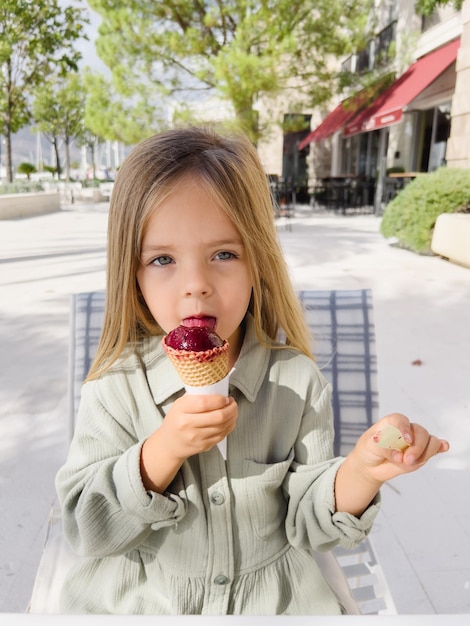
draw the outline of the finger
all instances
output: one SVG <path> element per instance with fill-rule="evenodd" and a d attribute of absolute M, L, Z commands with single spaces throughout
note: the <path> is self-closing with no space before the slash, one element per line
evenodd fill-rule
<path fill-rule="evenodd" d="M 427 462 L 431 458 L 440 452 L 442 448 L 446 448 L 442 440 L 435 436 L 427 434 L 427 438 L 425 444 L 423 445 L 421 436 L 419 441 L 420 445 L 412 446 L 404 453 L 404 463 L 409 466 L 414 465 L 421 465 Z M 442 449 L 442 453 L 447 450 Z"/>
<path fill-rule="evenodd" d="M 200 413 L 194 413 L 190 414 L 190 418 L 193 422 L 196 428 L 206 428 L 210 427 L 221 428 L 228 427 L 235 422 L 238 416 L 238 406 L 232 397 L 227 404 L 221 408 L 217 408 L 212 410 Z"/>
<path fill-rule="evenodd" d="M 234 429 L 236 425 L 236 421 L 237 415 L 235 418 L 231 419 L 220 425 L 210 425 L 204 428 L 199 429 L 199 439 L 204 442 L 205 449 L 210 449 L 214 445 L 218 443 L 230 434 Z"/>
<path fill-rule="evenodd" d="M 447 452 L 450 448 L 450 443 L 446 440 L 441 440 L 441 443 L 438 453 L 443 453 Z"/>
<path fill-rule="evenodd" d="M 221 395 L 212 394 L 208 395 L 198 394 L 186 394 L 180 399 L 186 412 L 195 413 L 203 413 L 220 409 L 230 404 L 233 402 L 233 398 Z"/>

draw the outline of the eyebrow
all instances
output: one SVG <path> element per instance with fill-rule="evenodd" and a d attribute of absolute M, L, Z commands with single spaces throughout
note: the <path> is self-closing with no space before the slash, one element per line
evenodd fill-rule
<path fill-rule="evenodd" d="M 235 245 L 242 246 L 244 245 L 241 238 L 226 239 L 210 241 L 205 243 L 205 245 L 215 247 L 221 247 Z M 171 251 L 176 247 L 170 244 L 149 243 L 149 244 L 142 247 L 142 252 L 148 252 L 157 250 L 160 251 Z"/>

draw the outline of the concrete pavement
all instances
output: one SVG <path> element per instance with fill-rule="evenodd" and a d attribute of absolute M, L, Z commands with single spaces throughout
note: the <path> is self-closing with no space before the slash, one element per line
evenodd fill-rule
<path fill-rule="evenodd" d="M 44 542 L 49 512 L 54 499 L 54 475 L 65 457 L 67 413 L 67 377 L 70 295 L 75 292 L 103 288 L 105 277 L 105 260 L 107 205 L 85 206 L 75 205 L 73 209 L 33 218 L 0 222 L 0 373 L 0 415 L 2 436 L 0 440 L 0 611 L 23 612 L 28 605 L 35 574 Z"/>
<path fill-rule="evenodd" d="M 323 214 L 294 223 L 291 231 L 281 232 L 284 250 L 297 288 L 371 288 L 373 292 L 377 345 L 380 415 L 400 411 L 451 442 L 451 452 L 437 458 L 417 473 L 397 479 L 382 489 L 383 507 L 373 531 L 373 541 L 399 613 L 405 614 L 450 613 L 470 613 L 470 500 L 468 494 L 470 469 L 470 271 L 436 257 L 420 256 L 389 245 L 378 233 L 379 220 L 371 216 L 333 216 Z"/>
<path fill-rule="evenodd" d="M 416 474 L 398 479 L 383 489 L 383 507 L 373 532 L 373 540 L 400 614 L 470 613 L 470 543 L 469 539 L 470 415 L 469 389 L 470 307 L 470 271 L 435 257 L 422 257 L 391 246 L 378 233 L 379 220 L 373 216 L 336 216 L 299 207 L 287 230 L 279 221 L 279 235 L 297 289 L 369 288 L 373 290 L 378 355 L 381 414 L 399 410 L 452 442 L 451 452 L 436 459 Z M 2 426 L 0 445 L 0 612 L 21 612 L 26 609 L 45 537 L 48 515 L 54 496 L 53 477 L 66 455 L 67 371 L 70 294 L 104 288 L 107 204 L 65 206 L 61 212 L 22 220 L 0 222 L 0 418 Z"/>

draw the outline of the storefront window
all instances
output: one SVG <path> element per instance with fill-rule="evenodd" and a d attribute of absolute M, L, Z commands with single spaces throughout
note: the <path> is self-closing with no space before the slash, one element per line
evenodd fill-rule
<path fill-rule="evenodd" d="M 450 111 L 451 107 L 449 102 L 435 108 L 434 113 L 434 133 L 429 162 L 428 171 L 432 171 L 445 164 L 445 158 L 447 143 L 450 133 L 450 119 L 451 121 Z"/>
<path fill-rule="evenodd" d="M 419 152 L 420 156 L 419 163 L 419 171 L 430 172 L 445 164 L 445 156 L 448 139 L 450 134 L 450 117 L 451 103 L 447 102 L 431 109 L 421 112 L 421 146 Z"/>
<path fill-rule="evenodd" d="M 358 151 L 358 143 L 359 135 L 345 138 L 342 139 L 341 154 L 341 160 L 340 175 L 349 175 L 353 174 L 357 171 Z"/>
<path fill-rule="evenodd" d="M 342 148 L 341 175 L 349 175 L 360 176 L 364 178 L 375 178 L 376 174 L 378 157 L 379 131 L 370 131 L 372 132 L 363 133 L 343 139 Z"/>
<path fill-rule="evenodd" d="M 310 133 L 310 125 L 311 115 L 297 114 L 286 114 L 284 117 L 284 125 L 285 129 L 283 141 L 283 152 L 282 175 L 283 182 L 290 191 L 295 188 L 297 192 L 297 199 L 299 202 L 308 201 L 308 175 L 307 156 L 309 149 L 308 147 L 300 151 L 298 149 L 299 143 Z"/>

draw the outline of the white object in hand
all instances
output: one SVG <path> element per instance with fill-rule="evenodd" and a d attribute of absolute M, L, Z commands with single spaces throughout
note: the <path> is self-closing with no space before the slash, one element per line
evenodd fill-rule
<path fill-rule="evenodd" d="M 392 449 L 399 451 L 403 451 L 409 447 L 409 444 L 405 441 L 403 436 L 399 429 L 392 425 L 388 424 L 375 434 L 373 438 L 375 443 L 383 448 Z"/>
<path fill-rule="evenodd" d="M 228 396 L 229 384 L 229 377 L 233 370 L 229 374 L 219 381 L 213 384 L 199 387 L 192 387 L 188 385 L 185 385 L 185 389 L 188 394 L 195 395 L 221 395 Z M 217 444 L 217 445 L 225 461 L 227 457 L 227 440 L 226 437 Z"/>

